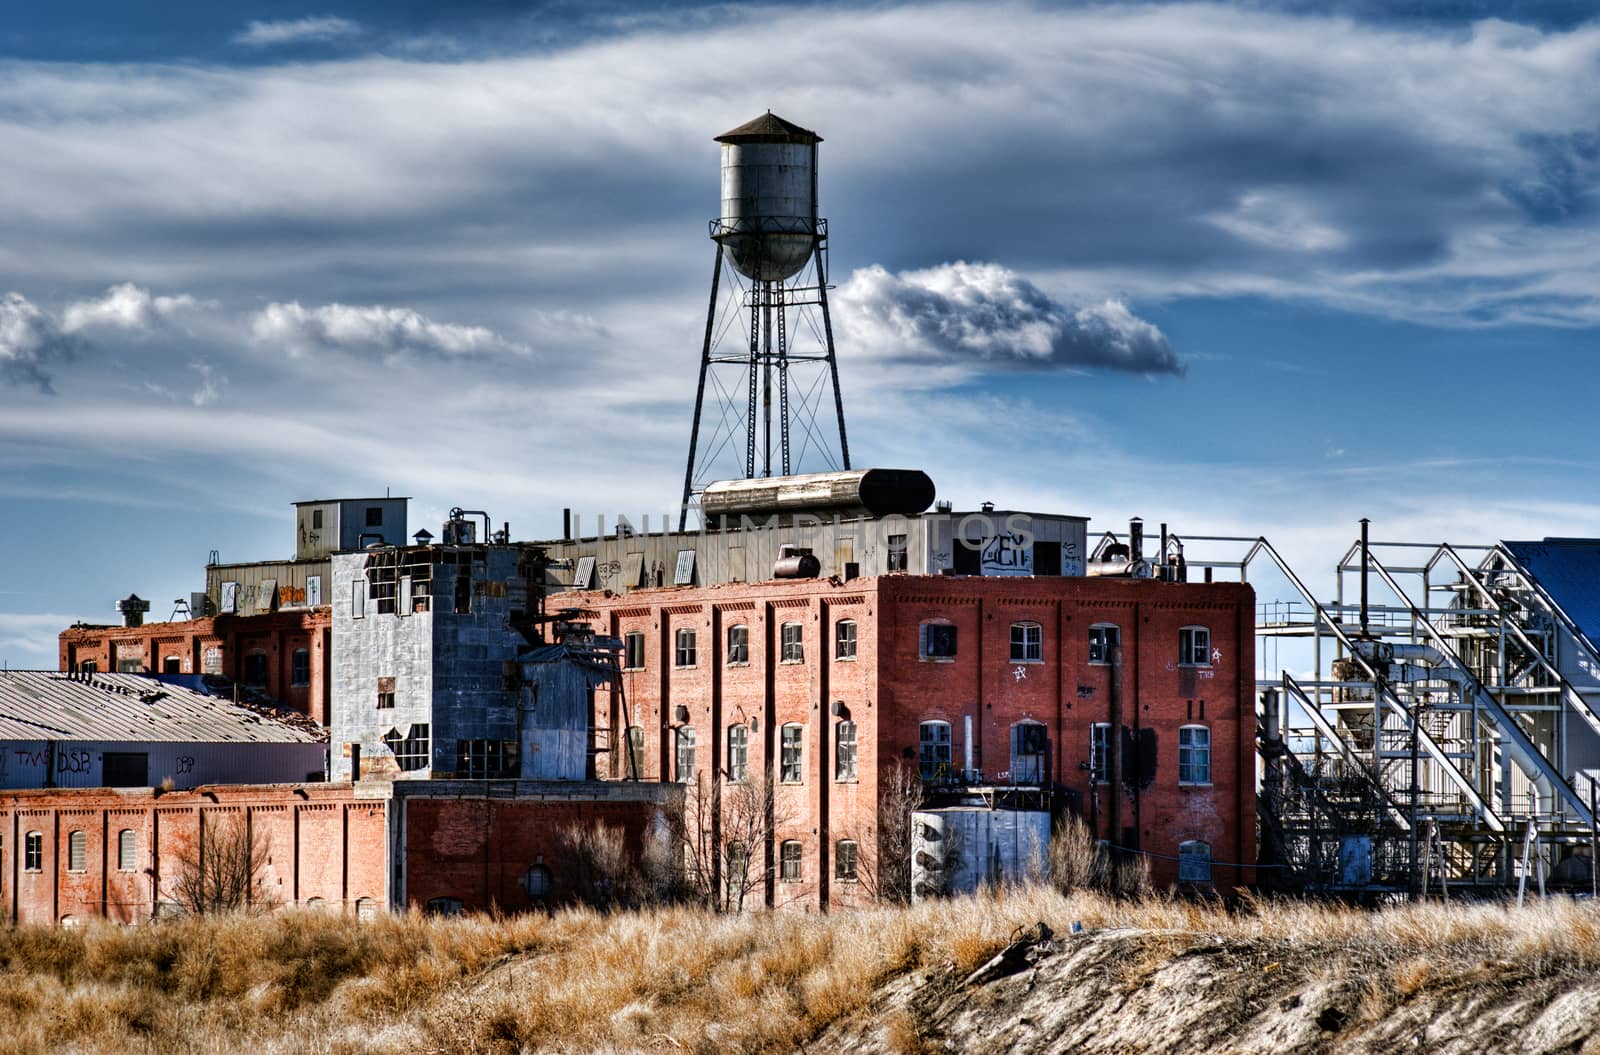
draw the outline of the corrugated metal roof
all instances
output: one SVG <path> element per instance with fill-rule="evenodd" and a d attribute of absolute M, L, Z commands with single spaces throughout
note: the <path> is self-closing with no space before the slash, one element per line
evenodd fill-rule
<path fill-rule="evenodd" d="M 1592 648 L 1600 641 L 1600 539 L 1548 538 L 1541 541 L 1504 541 L 1502 545 L 1526 572 L 1577 626 Z"/>
<path fill-rule="evenodd" d="M 823 139 L 814 132 L 774 115 L 770 111 L 713 139 L 719 142 L 785 142 L 818 143 Z"/>
<path fill-rule="evenodd" d="M 0 671 L 0 740 L 39 740 L 220 743 L 319 743 L 325 736 L 306 716 L 239 704 L 135 674 L 70 674 L 53 671 Z"/>

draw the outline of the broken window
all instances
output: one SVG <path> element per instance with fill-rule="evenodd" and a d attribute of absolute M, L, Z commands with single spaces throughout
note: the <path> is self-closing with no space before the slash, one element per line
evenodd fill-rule
<path fill-rule="evenodd" d="M 432 550 L 428 547 L 374 549 L 368 553 L 365 566 L 368 599 L 372 601 L 378 614 L 409 614 L 413 611 L 430 611 L 433 568 Z M 408 576 L 412 584 L 403 603 L 400 598 L 401 580 Z"/>
<path fill-rule="evenodd" d="M 490 739 L 473 739 L 457 741 L 456 777 L 468 779 L 504 779 L 518 777 L 518 743 L 514 740 Z"/>
<path fill-rule="evenodd" d="M 1209 666 L 1212 662 L 1208 627 L 1202 626 L 1187 626 L 1180 629 L 1180 652 L 1179 661 L 1180 665 Z"/>
<path fill-rule="evenodd" d="M 1093 723 L 1091 727 L 1089 768 L 1091 783 L 1104 783 L 1107 779 L 1108 773 L 1109 733 L 1110 727 L 1109 723 Z"/>
<path fill-rule="evenodd" d="M 243 684 L 250 687 L 263 687 L 267 684 L 268 676 L 268 658 L 266 654 L 259 651 L 248 653 L 244 659 L 242 679 Z"/>
<path fill-rule="evenodd" d="M 835 748 L 835 780 L 841 782 L 853 782 L 857 780 L 857 731 L 854 721 L 844 720 L 836 723 Z"/>
<path fill-rule="evenodd" d="M 802 779 L 803 726 L 796 724 L 787 724 L 781 728 L 781 771 L 780 780 L 784 783 L 800 783 Z"/>
<path fill-rule="evenodd" d="M 904 572 L 908 570 L 907 536 L 903 534 L 892 534 L 887 536 L 887 548 L 886 571 L 891 573 L 898 572 Z"/>
<path fill-rule="evenodd" d="M 630 631 L 624 635 L 624 659 L 623 668 L 627 670 L 639 670 L 644 668 L 645 660 L 644 633 L 637 631 Z"/>
<path fill-rule="evenodd" d="M 926 781 L 945 779 L 949 774 L 952 761 L 952 736 L 950 723 L 943 721 L 927 721 L 920 724 L 919 733 L 919 766 L 922 779 Z"/>
<path fill-rule="evenodd" d="M 675 749 L 675 774 L 677 782 L 692 783 L 695 779 L 695 760 L 696 732 L 693 726 L 684 726 L 677 729 Z"/>
<path fill-rule="evenodd" d="M 471 612 L 472 586 L 470 566 L 459 568 L 454 579 L 453 596 L 453 609 L 456 614 L 466 614 Z"/>
<path fill-rule="evenodd" d="M 124 829 L 119 832 L 118 841 L 118 852 L 117 867 L 119 871 L 128 872 L 135 871 L 137 866 L 137 839 L 136 832 L 131 829 Z"/>
<path fill-rule="evenodd" d="M 1209 884 L 1212 880 L 1212 861 L 1210 844 L 1203 841 L 1189 840 L 1179 844 L 1179 882 Z"/>
<path fill-rule="evenodd" d="M 749 728 L 742 723 L 730 726 L 728 730 L 726 777 L 731 782 L 743 782 L 748 776 L 748 756 Z"/>
<path fill-rule="evenodd" d="M 786 882 L 798 882 L 801 878 L 802 846 L 800 842 L 795 840 L 789 840 L 782 843 L 780 853 L 780 880 Z"/>
<path fill-rule="evenodd" d="M 836 660 L 855 660 L 857 652 L 857 624 L 852 620 L 841 620 L 836 626 Z"/>
<path fill-rule="evenodd" d="M 1010 634 L 1010 659 L 1014 662 L 1042 662 L 1042 626 L 1035 622 L 1019 622 L 1012 624 Z"/>
<path fill-rule="evenodd" d="M 81 830 L 75 830 L 69 833 L 68 846 L 68 871 L 75 872 L 83 872 L 87 870 L 87 837 L 85 832 Z"/>
<path fill-rule="evenodd" d="M 835 878 L 840 881 L 849 882 L 857 880 L 857 843 L 852 840 L 841 840 L 836 844 L 835 855 Z"/>
<path fill-rule="evenodd" d="M 1112 624 L 1097 624 L 1089 627 L 1089 663 L 1102 664 L 1111 663 L 1113 656 L 1113 650 L 1120 647 L 1120 628 Z"/>
<path fill-rule="evenodd" d="M 429 723 L 413 723 L 402 738 L 397 729 L 391 729 L 383 738 L 395 758 L 397 766 L 403 772 L 414 772 L 427 768 L 431 763 L 431 732 Z"/>
<path fill-rule="evenodd" d="M 781 631 L 781 663 L 803 663 L 803 625 L 795 621 L 782 624 Z"/>
<path fill-rule="evenodd" d="M 749 661 L 749 634 L 748 627 L 741 625 L 736 625 L 728 628 L 727 635 L 727 664 L 732 665 L 746 665 Z"/>
<path fill-rule="evenodd" d="M 675 666 L 681 668 L 695 667 L 696 663 L 696 630 L 684 628 L 677 631 L 675 637 Z"/>
<path fill-rule="evenodd" d="M 175 675 L 181 673 L 181 659 L 177 656 L 168 656 L 163 659 L 162 668 L 162 673 L 168 675 Z"/>
<path fill-rule="evenodd" d="M 42 864 L 43 836 L 38 830 L 26 833 L 25 840 L 24 870 L 30 872 L 42 872 Z"/>
<path fill-rule="evenodd" d="M 1048 745 L 1046 726 L 1036 722 L 1022 722 L 1013 726 L 1011 732 L 1011 761 L 1012 783 L 1019 785 L 1042 785 L 1044 781 L 1045 767 Z"/>
<path fill-rule="evenodd" d="M 1033 572 L 1034 576 L 1060 576 L 1062 572 L 1062 544 L 1057 541 L 1035 541 L 1032 548 Z"/>
<path fill-rule="evenodd" d="M 626 729 L 627 763 L 628 768 L 624 776 L 635 779 L 644 779 L 644 731 L 642 727 L 634 726 Z"/>
<path fill-rule="evenodd" d="M 919 659 L 953 660 L 957 653 L 957 627 L 952 624 L 944 622 L 921 623 L 919 635 Z"/>
<path fill-rule="evenodd" d="M 425 910 L 428 915 L 451 916 L 460 916 L 463 911 L 463 903 L 459 898 L 451 897 L 438 897 L 430 899 L 426 904 Z"/>
<path fill-rule="evenodd" d="M 396 679 L 392 676 L 380 676 L 377 680 L 377 701 L 376 705 L 378 709 L 391 709 L 395 706 L 396 688 Z"/>
<path fill-rule="evenodd" d="M 291 686 L 304 686 L 309 685 L 311 678 L 310 649 L 301 648 L 293 651 L 291 661 Z"/>
<path fill-rule="evenodd" d="M 1211 783 L 1211 746 L 1209 728 L 1201 725 L 1182 726 L 1179 731 L 1179 784 L 1202 785 Z"/>
<path fill-rule="evenodd" d="M 382 507 L 366 507 L 365 514 L 366 527 L 379 527 L 383 526 L 383 511 Z"/>

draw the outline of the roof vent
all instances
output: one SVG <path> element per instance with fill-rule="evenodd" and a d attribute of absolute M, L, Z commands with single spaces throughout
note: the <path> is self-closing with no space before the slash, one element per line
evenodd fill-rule
<path fill-rule="evenodd" d="M 149 611 L 151 606 L 150 602 L 140 598 L 135 594 L 131 594 L 126 598 L 116 602 L 116 610 L 123 615 L 124 627 L 137 627 L 142 625 L 144 613 Z"/>

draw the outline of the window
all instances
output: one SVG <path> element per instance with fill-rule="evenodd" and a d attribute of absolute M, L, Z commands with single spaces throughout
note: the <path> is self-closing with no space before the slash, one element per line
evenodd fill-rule
<path fill-rule="evenodd" d="M 1211 784 L 1210 749 L 1210 736 L 1208 726 L 1182 726 L 1179 731 L 1179 784 Z"/>
<path fill-rule="evenodd" d="M 42 833 L 34 831 L 26 833 L 25 840 L 25 852 L 24 869 L 29 872 L 42 872 L 42 858 L 43 838 Z"/>
<path fill-rule="evenodd" d="M 627 769 L 624 776 L 630 778 L 641 779 L 645 776 L 644 765 L 644 731 L 642 727 L 634 726 L 628 728 L 626 732 L 627 758 Z"/>
<path fill-rule="evenodd" d="M 166 656 L 162 662 L 162 673 L 168 675 L 175 675 L 181 673 L 181 659 L 177 656 Z"/>
<path fill-rule="evenodd" d="M 781 628 L 781 663 L 803 663 L 803 628 L 801 623 L 792 622 L 783 624 Z"/>
<path fill-rule="evenodd" d="M 801 878 L 802 847 L 800 842 L 795 840 L 789 840 L 781 843 L 780 854 L 780 880 L 786 882 L 799 882 Z"/>
<path fill-rule="evenodd" d="M 257 687 L 263 687 L 267 684 L 268 674 L 268 658 L 265 653 L 257 651 L 249 654 L 244 658 L 242 681 L 246 686 Z"/>
<path fill-rule="evenodd" d="M 954 659 L 957 653 L 957 629 L 954 625 L 946 623 L 925 623 L 920 626 L 919 658 L 924 659 L 947 660 Z"/>
<path fill-rule="evenodd" d="M 1010 659 L 1014 662 L 1042 662 L 1042 628 L 1039 623 L 1029 622 L 1012 623 L 1010 641 Z"/>
<path fill-rule="evenodd" d="M 96 673 L 98 669 L 97 661 L 93 660 L 85 660 L 80 663 L 79 668 L 79 672 L 84 673 Z"/>
<path fill-rule="evenodd" d="M 69 833 L 68 846 L 68 872 L 84 872 L 87 868 L 87 840 L 86 833 L 81 830 L 75 830 Z"/>
<path fill-rule="evenodd" d="M 693 783 L 695 779 L 695 760 L 696 732 L 693 726 L 683 726 L 677 730 L 676 741 L 676 781 L 683 783 Z"/>
<path fill-rule="evenodd" d="M 136 831 L 129 829 L 124 829 L 119 832 L 117 866 L 118 870 L 124 872 L 131 872 L 136 870 L 137 853 L 137 840 Z"/>
<path fill-rule="evenodd" d="M 381 709 L 391 709 L 395 706 L 396 686 L 396 679 L 392 676 L 380 676 L 377 680 L 377 687 L 376 708 Z"/>
<path fill-rule="evenodd" d="M 1046 728 L 1043 724 L 1035 722 L 1022 722 L 1013 726 L 1011 732 L 1011 763 L 1012 783 L 1019 785 L 1042 785 L 1045 781 L 1045 767 L 1048 748 L 1048 740 Z"/>
<path fill-rule="evenodd" d="M 293 651 L 291 662 L 291 686 L 308 686 L 311 679 L 310 650 L 301 648 Z"/>
<path fill-rule="evenodd" d="M 1120 630 L 1118 626 L 1110 624 L 1097 624 L 1089 627 L 1089 663 L 1106 664 L 1112 662 L 1113 650 L 1120 647 Z"/>
<path fill-rule="evenodd" d="M 359 922 L 370 922 L 376 919 L 378 913 L 376 900 L 369 897 L 363 897 L 356 900 L 356 915 Z"/>
<path fill-rule="evenodd" d="M 312 511 L 312 521 L 311 525 L 313 529 L 319 529 L 323 528 L 323 515 L 324 511 L 320 508 L 317 508 Z"/>
<path fill-rule="evenodd" d="M 841 782 L 853 782 L 857 780 L 857 730 L 854 722 L 846 720 L 836 723 L 835 748 L 835 780 Z"/>
<path fill-rule="evenodd" d="M 526 892 L 531 899 L 542 900 L 549 895 L 552 884 L 552 876 L 550 871 L 541 864 L 533 864 L 525 874 L 523 884 Z"/>
<path fill-rule="evenodd" d="M 381 527 L 383 524 L 383 511 L 382 507 L 366 507 L 365 514 L 366 527 Z"/>
<path fill-rule="evenodd" d="M 835 658 L 839 660 L 855 660 L 857 655 L 857 624 L 852 620 L 842 620 L 836 624 L 835 641 Z"/>
<path fill-rule="evenodd" d="M 784 783 L 800 783 L 802 779 L 802 756 L 803 726 L 796 724 L 787 724 L 781 728 L 781 771 L 780 780 Z"/>
<path fill-rule="evenodd" d="M 107 787 L 150 787 L 148 776 L 148 752 L 104 752 L 102 756 L 102 780 Z"/>
<path fill-rule="evenodd" d="M 455 614 L 471 614 L 472 586 L 471 566 L 459 567 L 453 580 L 452 594 L 453 610 Z"/>
<path fill-rule="evenodd" d="M 746 665 L 749 661 L 749 634 L 748 627 L 743 625 L 737 625 L 727 628 L 727 665 Z"/>
<path fill-rule="evenodd" d="M 730 840 L 725 847 L 725 877 L 729 901 L 736 907 L 742 907 L 743 899 L 749 874 L 750 855 L 744 844 L 736 840 Z"/>
<path fill-rule="evenodd" d="M 1094 783 L 1104 783 L 1108 778 L 1108 763 L 1109 723 L 1093 723 L 1091 727 L 1090 754 L 1090 780 Z"/>
<path fill-rule="evenodd" d="M 748 748 L 749 728 L 742 724 L 736 724 L 728 728 L 726 777 L 731 782 L 741 782 L 746 779 L 748 771 Z"/>
<path fill-rule="evenodd" d="M 886 571 L 891 573 L 898 572 L 904 572 L 908 570 L 907 550 L 907 536 L 903 534 L 892 534 L 887 537 L 887 550 Z"/>
<path fill-rule="evenodd" d="M 1179 882 L 1200 883 L 1208 884 L 1212 881 L 1211 868 L 1211 848 L 1208 842 L 1194 840 L 1180 842 L 1179 851 Z"/>
<path fill-rule="evenodd" d="M 463 903 L 459 898 L 451 897 L 438 897 L 430 899 L 426 904 L 425 910 L 428 915 L 451 916 L 460 916 L 463 912 Z"/>
<path fill-rule="evenodd" d="M 841 840 L 836 844 L 835 853 L 835 879 L 842 881 L 855 881 L 857 877 L 857 843 L 852 840 Z"/>
<path fill-rule="evenodd" d="M 919 735 L 920 744 L 919 755 L 922 780 L 936 780 L 948 776 L 952 760 L 952 740 L 950 723 L 942 721 L 930 721 L 921 723 Z"/>
<path fill-rule="evenodd" d="M 518 758 L 518 742 L 513 740 L 487 739 L 457 740 L 456 776 L 468 779 L 500 779 L 517 777 L 519 771 Z"/>
<path fill-rule="evenodd" d="M 431 736 L 429 723 L 416 723 L 411 725 L 403 738 L 394 728 L 382 737 L 394 756 L 398 768 L 405 772 L 414 772 L 427 768 L 431 763 Z"/>
<path fill-rule="evenodd" d="M 644 633 L 637 631 L 630 631 L 624 635 L 624 669 L 633 670 L 643 669 L 645 664 Z"/>
<path fill-rule="evenodd" d="M 696 664 L 696 630 L 685 628 L 677 631 L 675 637 L 675 666 L 679 668 L 693 668 Z"/>
<path fill-rule="evenodd" d="M 354 579 L 352 583 L 352 608 L 351 613 L 352 619 L 363 619 L 365 614 L 365 606 L 367 595 L 366 583 L 361 579 Z"/>
<path fill-rule="evenodd" d="M 1180 629 L 1179 665 L 1208 666 L 1212 663 L 1208 628 L 1201 626 L 1188 626 Z"/>

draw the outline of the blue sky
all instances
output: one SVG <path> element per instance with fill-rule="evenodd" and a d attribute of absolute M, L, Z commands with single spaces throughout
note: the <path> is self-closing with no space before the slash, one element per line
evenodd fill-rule
<path fill-rule="evenodd" d="M 287 555 L 291 501 L 331 494 L 411 494 L 413 529 L 458 505 L 487 509 L 524 538 L 556 533 L 561 510 L 661 512 L 677 500 L 712 253 L 704 225 L 717 211 L 717 134 L 767 109 L 822 133 L 821 210 L 830 220 L 840 367 L 855 463 L 926 467 L 947 498 L 1084 513 L 1103 529 L 1137 514 L 1190 533 L 1266 534 L 1312 570 L 1329 567 L 1363 515 L 1383 537 L 1465 540 L 1598 533 L 1592 353 L 1600 323 L 1600 26 L 1580 3 L 916 4 L 613 3 L 21 5 L 0 34 L 0 499 L 16 556 L 0 584 L 0 661 L 53 667 L 55 632 L 75 619 L 112 621 L 114 599 L 136 590 L 164 618 L 173 598 L 200 587 L 209 550 L 233 561 Z"/>

